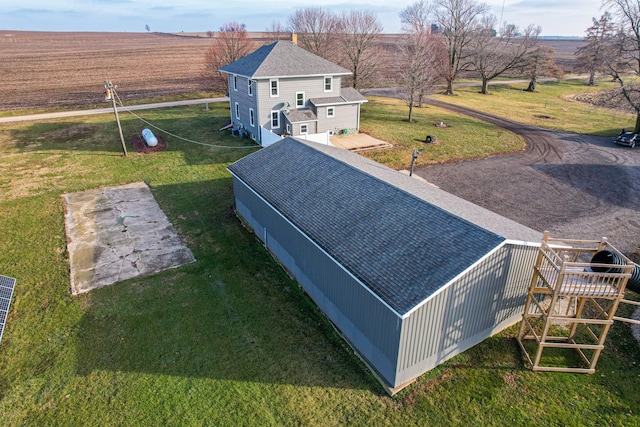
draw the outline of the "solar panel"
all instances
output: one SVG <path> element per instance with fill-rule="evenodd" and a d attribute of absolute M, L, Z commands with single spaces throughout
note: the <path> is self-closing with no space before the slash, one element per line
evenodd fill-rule
<path fill-rule="evenodd" d="M 16 279 L 0 275 L 0 342 L 2 341 L 2 337 L 5 325 L 9 310 L 9 305 L 10 305 Z"/>

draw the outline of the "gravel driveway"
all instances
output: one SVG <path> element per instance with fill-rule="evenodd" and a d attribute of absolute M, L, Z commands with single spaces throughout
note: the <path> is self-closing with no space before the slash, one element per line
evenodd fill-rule
<path fill-rule="evenodd" d="M 490 122 L 521 135 L 528 144 L 526 152 L 449 164 L 427 166 L 416 169 L 414 173 L 445 190 L 539 231 L 549 230 L 552 236 L 581 239 L 598 239 L 604 236 L 621 251 L 630 252 L 640 246 L 640 150 L 617 146 L 608 138 L 551 131 L 517 123 L 484 113 L 436 101 L 428 101 L 433 105 Z"/>

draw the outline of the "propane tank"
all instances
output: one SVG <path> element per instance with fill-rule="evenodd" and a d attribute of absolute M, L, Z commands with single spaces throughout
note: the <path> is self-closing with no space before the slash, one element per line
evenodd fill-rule
<path fill-rule="evenodd" d="M 146 128 L 142 130 L 142 135 L 146 143 L 149 147 L 153 147 L 157 145 L 158 144 L 158 140 L 154 135 L 150 129 Z"/>

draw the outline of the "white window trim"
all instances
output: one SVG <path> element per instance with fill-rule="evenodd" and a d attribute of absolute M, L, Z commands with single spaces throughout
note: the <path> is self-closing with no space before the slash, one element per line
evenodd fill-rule
<path fill-rule="evenodd" d="M 235 118 L 239 120 L 240 118 L 240 107 L 238 102 L 235 102 Z"/>
<path fill-rule="evenodd" d="M 286 132 L 287 134 L 291 134 L 291 126 L 288 122 L 286 125 Z"/>
<path fill-rule="evenodd" d="M 327 107 L 326 112 L 326 116 L 327 118 L 331 118 L 335 117 L 335 107 Z M 331 115 L 330 113 L 331 111 Z"/>
<path fill-rule="evenodd" d="M 237 80 L 237 76 L 235 75 L 233 75 L 233 87 L 234 91 L 237 91 L 238 89 Z"/>
<path fill-rule="evenodd" d="M 255 112 L 253 108 L 250 108 L 249 111 L 250 126 L 255 127 Z"/>
<path fill-rule="evenodd" d="M 303 92 L 296 92 L 295 98 L 296 108 L 303 108 L 305 104 L 306 100 L 305 96 L 305 92 L 301 91 Z M 300 106 L 298 103 L 298 95 L 302 94 L 302 103 Z"/>
<path fill-rule="evenodd" d="M 333 84 L 333 77 L 331 76 L 325 76 L 323 80 L 324 92 L 332 92 Z M 327 79 L 329 79 L 329 89 L 327 89 Z"/>
<path fill-rule="evenodd" d="M 270 79 L 269 85 L 270 97 L 279 97 L 279 80 L 277 79 Z M 274 95 L 273 92 L 273 88 L 272 83 L 275 82 L 276 84 L 275 89 L 276 93 Z"/>
<path fill-rule="evenodd" d="M 249 79 L 248 80 L 248 95 L 252 97 L 254 93 L 253 92 L 252 85 L 253 81 Z"/>
<path fill-rule="evenodd" d="M 307 133 L 308 135 L 308 124 L 300 124 L 300 134 L 306 135 Z M 303 132 L 303 128 L 304 126 L 306 130 L 304 131 Z"/>
<path fill-rule="evenodd" d="M 271 113 L 271 128 L 274 129 L 280 129 L 280 114 L 279 110 L 272 110 Z M 274 114 L 276 118 L 276 126 L 274 126 Z"/>

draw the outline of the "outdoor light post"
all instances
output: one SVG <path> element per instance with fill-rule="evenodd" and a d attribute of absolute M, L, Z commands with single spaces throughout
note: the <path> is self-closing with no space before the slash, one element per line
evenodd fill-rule
<path fill-rule="evenodd" d="M 414 149 L 412 153 L 412 158 L 410 167 L 410 171 L 409 176 L 412 176 L 413 169 L 414 167 L 415 161 L 418 157 L 418 155 L 422 153 L 424 150 L 425 149 L 416 150 Z"/>

